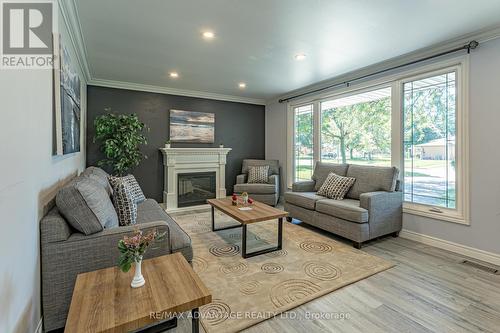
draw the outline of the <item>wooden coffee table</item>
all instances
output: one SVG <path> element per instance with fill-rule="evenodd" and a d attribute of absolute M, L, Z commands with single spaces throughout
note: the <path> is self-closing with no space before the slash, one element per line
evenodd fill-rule
<path fill-rule="evenodd" d="M 242 257 L 247 258 L 271 252 L 280 250 L 282 249 L 283 227 L 283 218 L 289 214 L 284 211 L 256 201 L 250 206 L 252 210 L 240 210 L 241 206 L 233 206 L 231 198 L 225 198 L 223 199 L 208 199 L 207 201 L 211 206 L 212 231 L 217 231 L 235 228 L 242 227 Z M 247 225 L 249 224 L 272 220 L 278 219 L 278 242 L 277 246 L 269 248 L 248 253 L 247 250 Z M 241 224 L 222 228 L 215 228 L 215 218 L 214 210 L 216 209 L 231 217 Z"/>
<path fill-rule="evenodd" d="M 198 308 L 211 302 L 212 297 L 210 292 L 185 259 L 180 253 L 177 253 L 144 260 L 142 264 L 142 273 L 147 283 L 142 287 L 134 289 L 129 286 L 134 273 L 133 267 L 128 273 L 121 272 L 118 267 L 108 268 L 86 273 L 78 274 L 64 332 L 76 333 L 81 332 L 160 332 L 176 326 L 178 318 L 169 315 L 192 310 L 192 332 L 199 332 L 199 315 Z"/>

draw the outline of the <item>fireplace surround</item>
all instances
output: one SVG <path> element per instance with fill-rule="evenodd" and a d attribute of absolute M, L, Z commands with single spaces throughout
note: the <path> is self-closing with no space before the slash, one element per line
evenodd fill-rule
<path fill-rule="evenodd" d="M 163 203 L 168 213 L 172 212 L 186 210 L 190 210 L 205 207 L 210 207 L 206 204 L 202 194 L 207 195 L 207 179 L 201 181 L 200 176 L 207 174 L 215 175 L 215 181 L 213 198 L 226 198 L 225 177 L 226 157 L 232 148 L 160 148 L 163 155 L 164 175 Z M 183 179 L 186 174 L 189 174 L 191 178 L 180 183 L 179 178 Z M 179 198 L 179 191 L 184 192 L 189 192 L 183 197 Z M 194 180 L 196 189 L 192 188 Z"/>

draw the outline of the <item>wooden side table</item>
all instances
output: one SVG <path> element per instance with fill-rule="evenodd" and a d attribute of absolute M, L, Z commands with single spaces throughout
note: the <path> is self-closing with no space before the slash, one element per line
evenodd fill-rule
<path fill-rule="evenodd" d="M 145 286 L 135 289 L 130 287 L 134 269 L 126 273 L 121 272 L 118 267 L 115 267 L 79 274 L 76 281 L 69 312 L 64 332 L 76 333 L 81 332 L 126 332 L 130 331 L 147 332 L 157 332 L 170 328 L 175 327 L 177 318 L 168 316 L 171 314 L 192 311 L 192 332 L 199 332 L 199 318 L 198 307 L 212 302 L 212 296 L 210 292 L 185 259 L 180 253 L 177 253 L 144 260 L 142 264 L 142 272 L 146 282 Z"/>

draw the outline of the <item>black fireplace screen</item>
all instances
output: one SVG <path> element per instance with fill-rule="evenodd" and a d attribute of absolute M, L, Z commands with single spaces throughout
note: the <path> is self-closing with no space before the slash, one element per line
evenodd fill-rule
<path fill-rule="evenodd" d="M 206 204 L 206 199 L 216 198 L 216 172 L 205 172 L 203 173 L 190 173 L 178 174 L 178 208 L 204 204 Z"/>

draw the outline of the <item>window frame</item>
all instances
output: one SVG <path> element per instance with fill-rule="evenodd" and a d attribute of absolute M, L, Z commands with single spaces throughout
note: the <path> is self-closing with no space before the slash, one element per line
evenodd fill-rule
<path fill-rule="evenodd" d="M 431 205 L 404 201 L 403 206 L 403 212 L 461 224 L 470 224 L 469 213 L 469 153 L 468 144 L 469 140 L 468 125 L 468 79 L 467 72 L 468 64 L 465 60 L 460 63 L 435 70 L 408 76 L 399 81 L 401 102 L 400 106 L 401 118 L 401 131 L 404 130 L 403 118 L 404 106 L 404 84 L 421 79 L 427 78 L 453 72 L 455 72 L 456 96 L 456 133 L 455 137 L 456 183 L 456 208 L 454 209 Z M 402 158 L 400 169 L 404 175 L 404 158 Z M 404 176 L 402 178 L 402 185 L 404 189 Z"/>
<path fill-rule="evenodd" d="M 320 152 L 321 148 L 321 103 L 328 100 L 340 98 L 391 86 L 391 164 L 399 168 L 400 172 L 401 188 L 404 189 L 404 145 L 403 141 L 404 121 L 403 113 L 404 109 L 403 87 L 404 83 L 431 76 L 449 72 L 453 70 L 456 72 L 457 97 L 456 114 L 456 197 L 456 209 L 447 209 L 439 207 L 440 212 L 433 211 L 433 206 L 406 202 L 403 203 L 403 212 L 434 219 L 462 224 L 470 225 L 469 212 L 470 208 L 469 185 L 469 131 L 468 127 L 469 75 L 469 56 L 465 55 L 438 61 L 432 61 L 423 65 L 413 66 L 409 69 L 358 83 L 332 91 L 328 91 L 306 97 L 287 103 L 287 186 L 290 190 L 295 179 L 294 152 L 294 108 L 313 104 L 313 164 L 321 160 Z"/>

